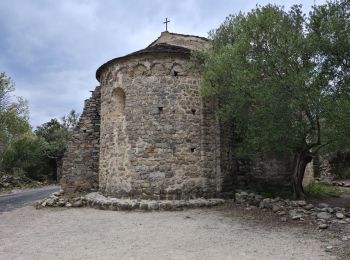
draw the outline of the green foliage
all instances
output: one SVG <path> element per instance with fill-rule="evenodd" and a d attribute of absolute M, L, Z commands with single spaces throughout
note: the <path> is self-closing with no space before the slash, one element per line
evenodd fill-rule
<path fill-rule="evenodd" d="M 36 136 L 43 139 L 46 143 L 45 154 L 45 160 L 50 167 L 50 173 L 53 179 L 57 179 L 56 173 L 58 165 L 58 161 L 61 160 L 67 147 L 68 141 L 70 140 L 72 132 L 76 125 L 78 121 L 79 115 L 73 110 L 66 116 L 62 117 L 62 123 L 56 119 L 52 119 L 48 122 L 41 125 L 35 131 Z"/>
<path fill-rule="evenodd" d="M 332 186 L 332 185 L 320 182 L 314 182 L 310 184 L 305 188 L 306 193 L 313 197 L 339 197 L 341 196 L 343 192 L 336 187 Z"/>
<path fill-rule="evenodd" d="M 264 153 L 279 155 L 293 154 L 300 160 L 296 160 L 294 181 L 302 192 L 301 183 L 305 164 L 322 148 L 327 146 L 328 152 L 350 147 L 350 90 L 349 77 L 350 73 L 349 36 L 349 14 L 350 10 L 348 1 L 334 1 L 322 6 L 315 6 L 308 19 L 302 12 L 301 6 L 294 6 L 287 12 L 281 7 L 273 5 L 260 6 L 246 14 L 232 15 L 216 30 L 210 33 L 212 48 L 200 55 L 196 54 L 195 60 L 204 62 L 200 65 L 203 71 L 201 90 L 202 95 L 218 99 L 220 107 L 218 113 L 223 120 L 233 120 L 235 127 L 234 131 L 241 141 L 236 143 L 235 152 L 239 156 L 248 158 L 255 154 Z"/>
<path fill-rule="evenodd" d="M 282 153 L 304 148 L 307 144 L 306 135 L 311 142 L 317 140 L 316 133 L 314 128 L 317 112 L 318 97 L 319 91 L 311 86 L 309 81 L 313 67 L 310 57 L 307 40 L 303 32 L 303 23 L 305 19 L 301 12 L 300 7 L 295 7 L 288 13 L 276 6 L 269 5 L 265 7 L 259 7 L 246 15 L 230 16 L 222 26 L 212 35 L 213 41 L 217 42 L 216 35 L 218 35 L 220 44 L 224 33 L 228 32 L 233 35 L 224 39 L 233 39 L 220 47 L 211 50 L 206 61 L 203 77 L 202 91 L 203 95 L 217 95 L 221 103 L 221 114 L 229 118 L 234 118 L 236 125 L 235 131 L 243 138 L 237 151 L 244 155 L 260 152 L 271 152 Z M 305 114 L 312 114 L 308 118 Z M 227 25 L 230 29 L 226 29 Z"/>
<path fill-rule="evenodd" d="M 75 128 L 78 122 L 80 114 L 75 111 L 76 110 L 71 110 L 67 116 L 64 116 L 61 118 L 62 122 L 62 126 L 70 132 Z"/>
<path fill-rule="evenodd" d="M 39 180 L 45 180 L 47 177 L 47 172 L 49 171 L 49 167 L 45 159 L 45 152 L 47 148 L 47 143 L 41 138 L 39 138 L 32 134 L 28 133 L 20 136 L 13 140 L 6 150 L 2 158 L 2 165 L 5 171 L 13 174 L 17 173 L 22 172 L 28 177 L 32 179 Z"/>
<path fill-rule="evenodd" d="M 0 157 L 6 149 L 11 140 L 19 136 L 24 133 L 29 132 L 31 128 L 28 121 L 28 107 L 27 102 L 23 98 L 19 97 L 16 98 L 12 96 L 12 92 L 15 90 L 15 86 L 11 79 L 12 78 L 7 77 L 5 73 L 0 73 Z"/>
<path fill-rule="evenodd" d="M 309 37 L 313 50 L 313 56 L 316 63 L 315 71 L 317 71 L 317 82 L 321 87 L 324 93 L 327 110 L 324 110 L 326 120 L 323 134 L 325 139 L 330 140 L 330 144 L 326 148 L 327 153 L 337 150 L 347 150 L 350 145 L 349 135 L 350 109 L 349 99 L 350 91 L 350 55 L 349 51 L 350 35 L 350 2 L 345 0 L 328 2 L 327 4 L 315 7 L 310 17 L 308 25 Z"/>
<path fill-rule="evenodd" d="M 38 127 L 33 135 L 28 120 L 28 106 L 26 101 L 19 97 L 14 102 L 14 98 L 11 94 L 15 88 L 14 84 L 11 79 L 1 72 L 0 77 L 0 170 L 8 174 L 17 175 L 25 175 L 29 178 L 39 180 L 56 179 L 57 161 L 61 159 L 66 149 L 67 143 L 70 138 L 73 129 L 76 125 L 78 121 L 79 115 L 73 110 L 66 116 L 62 117 L 62 123 L 55 119 L 49 121 Z"/>
<path fill-rule="evenodd" d="M 58 158 L 62 157 L 66 148 L 69 137 L 69 133 L 67 129 L 56 119 L 51 119 L 50 121 L 40 126 L 35 130 L 35 134 L 39 137 L 43 138 L 47 143 L 46 153 L 47 157 L 55 159 Z"/>

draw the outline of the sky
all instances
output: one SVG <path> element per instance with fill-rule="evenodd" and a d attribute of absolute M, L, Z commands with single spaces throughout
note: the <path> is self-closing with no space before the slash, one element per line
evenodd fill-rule
<path fill-rule="evenodd" d="M 218 27 L 229 14 L 236 14 L 241 11 L 246 13 L 258 4 L 263 5 L 270 3 L 282 5 L 287 9 L 294 4 L 302 4 L 304 10 L 307 14 L 314 3 L 321 4 L 325 2 L 321 0 L 294 0 L 290 1 L 274 0 L 180 0 L 175 1 L 167 0 L 62 0 L 1 0 L 0 5 L 0 72 L 4 72 L 13 79 L 16 85 L 15 95 L 24 97 L 29 102 L 30 122 L 34 128 L 39 125 L 48 121 L 52 118 L 59 118 L 69 113 L 72 108 L 81 114 L 85 98 L 89 98 L 92 90 L 99 84 L 95 78 L 96 69 L 106 61 L 144 48 L 159 36 L 165 29 L 163 22 L 166 17 L 171 21 L 168 26 L 170 32 L 202 36 L 206 37 L 209 31 Z"/>

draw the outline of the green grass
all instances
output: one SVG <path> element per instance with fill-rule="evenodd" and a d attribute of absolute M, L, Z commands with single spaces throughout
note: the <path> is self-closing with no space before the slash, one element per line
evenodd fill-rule
<path fill-rule="evenodd" d="M 316 182 L 314 182 L 310 184 L 305 188 L 305 192 L 309 195 L 315 197 L 339 197 L 344 193 L 340 189 L 336 187 L 326 183 Z"/>

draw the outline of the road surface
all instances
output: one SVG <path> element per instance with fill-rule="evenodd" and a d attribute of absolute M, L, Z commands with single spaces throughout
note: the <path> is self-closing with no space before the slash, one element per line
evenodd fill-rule
<path fill-rule="evenodd" d="M 36 201 L 44 198 L 50 194 L 59 190 L 59 186 L 47 186 L 45 187 L 25 190 L 21 190 L 17 192 L 9 194 L 5 194 L 1 195 L 0 193 L 0 213 L 3 212 L 9 211 L 29 205 L 33 204 Z"/>

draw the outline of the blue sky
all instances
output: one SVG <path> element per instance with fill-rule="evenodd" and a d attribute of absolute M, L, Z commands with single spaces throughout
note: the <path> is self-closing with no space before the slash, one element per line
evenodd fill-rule
<path fill-rule="evenodd" d="M 234 14 L 240 11 L 247 12 L 258 4 L 264 5 L 268 3 L 283 5 L 288 8 L 293 4 L 303 4 L 305 12 L 309 11 L 314 0 L 306 1 L 296 0 L 292 1 L 266 0 L 180 0 L 176 1 L 164 0 L 58 0 L 15 0 L 0 2 L 0 70 L 12 77 L 16 84 L 16 95 L 23 96 L 29 103 L 31 124 L 35 127 L 54 117 L 60 117 L 67 114 L 72 108 L 81 113 L 84 101 L 98 83 L 95 78 L 95 70 L 105 62 L 113 58 L 144 48 L 155 39 L 165 29 L 163 23 L 165 17 L 170 18 L 169 31 L 179 33 L 206 36 L 208 31 L 219 26 L 229 14 Z M 315 4 L 321 4 L 326 1 L 317 0 Z"/>

